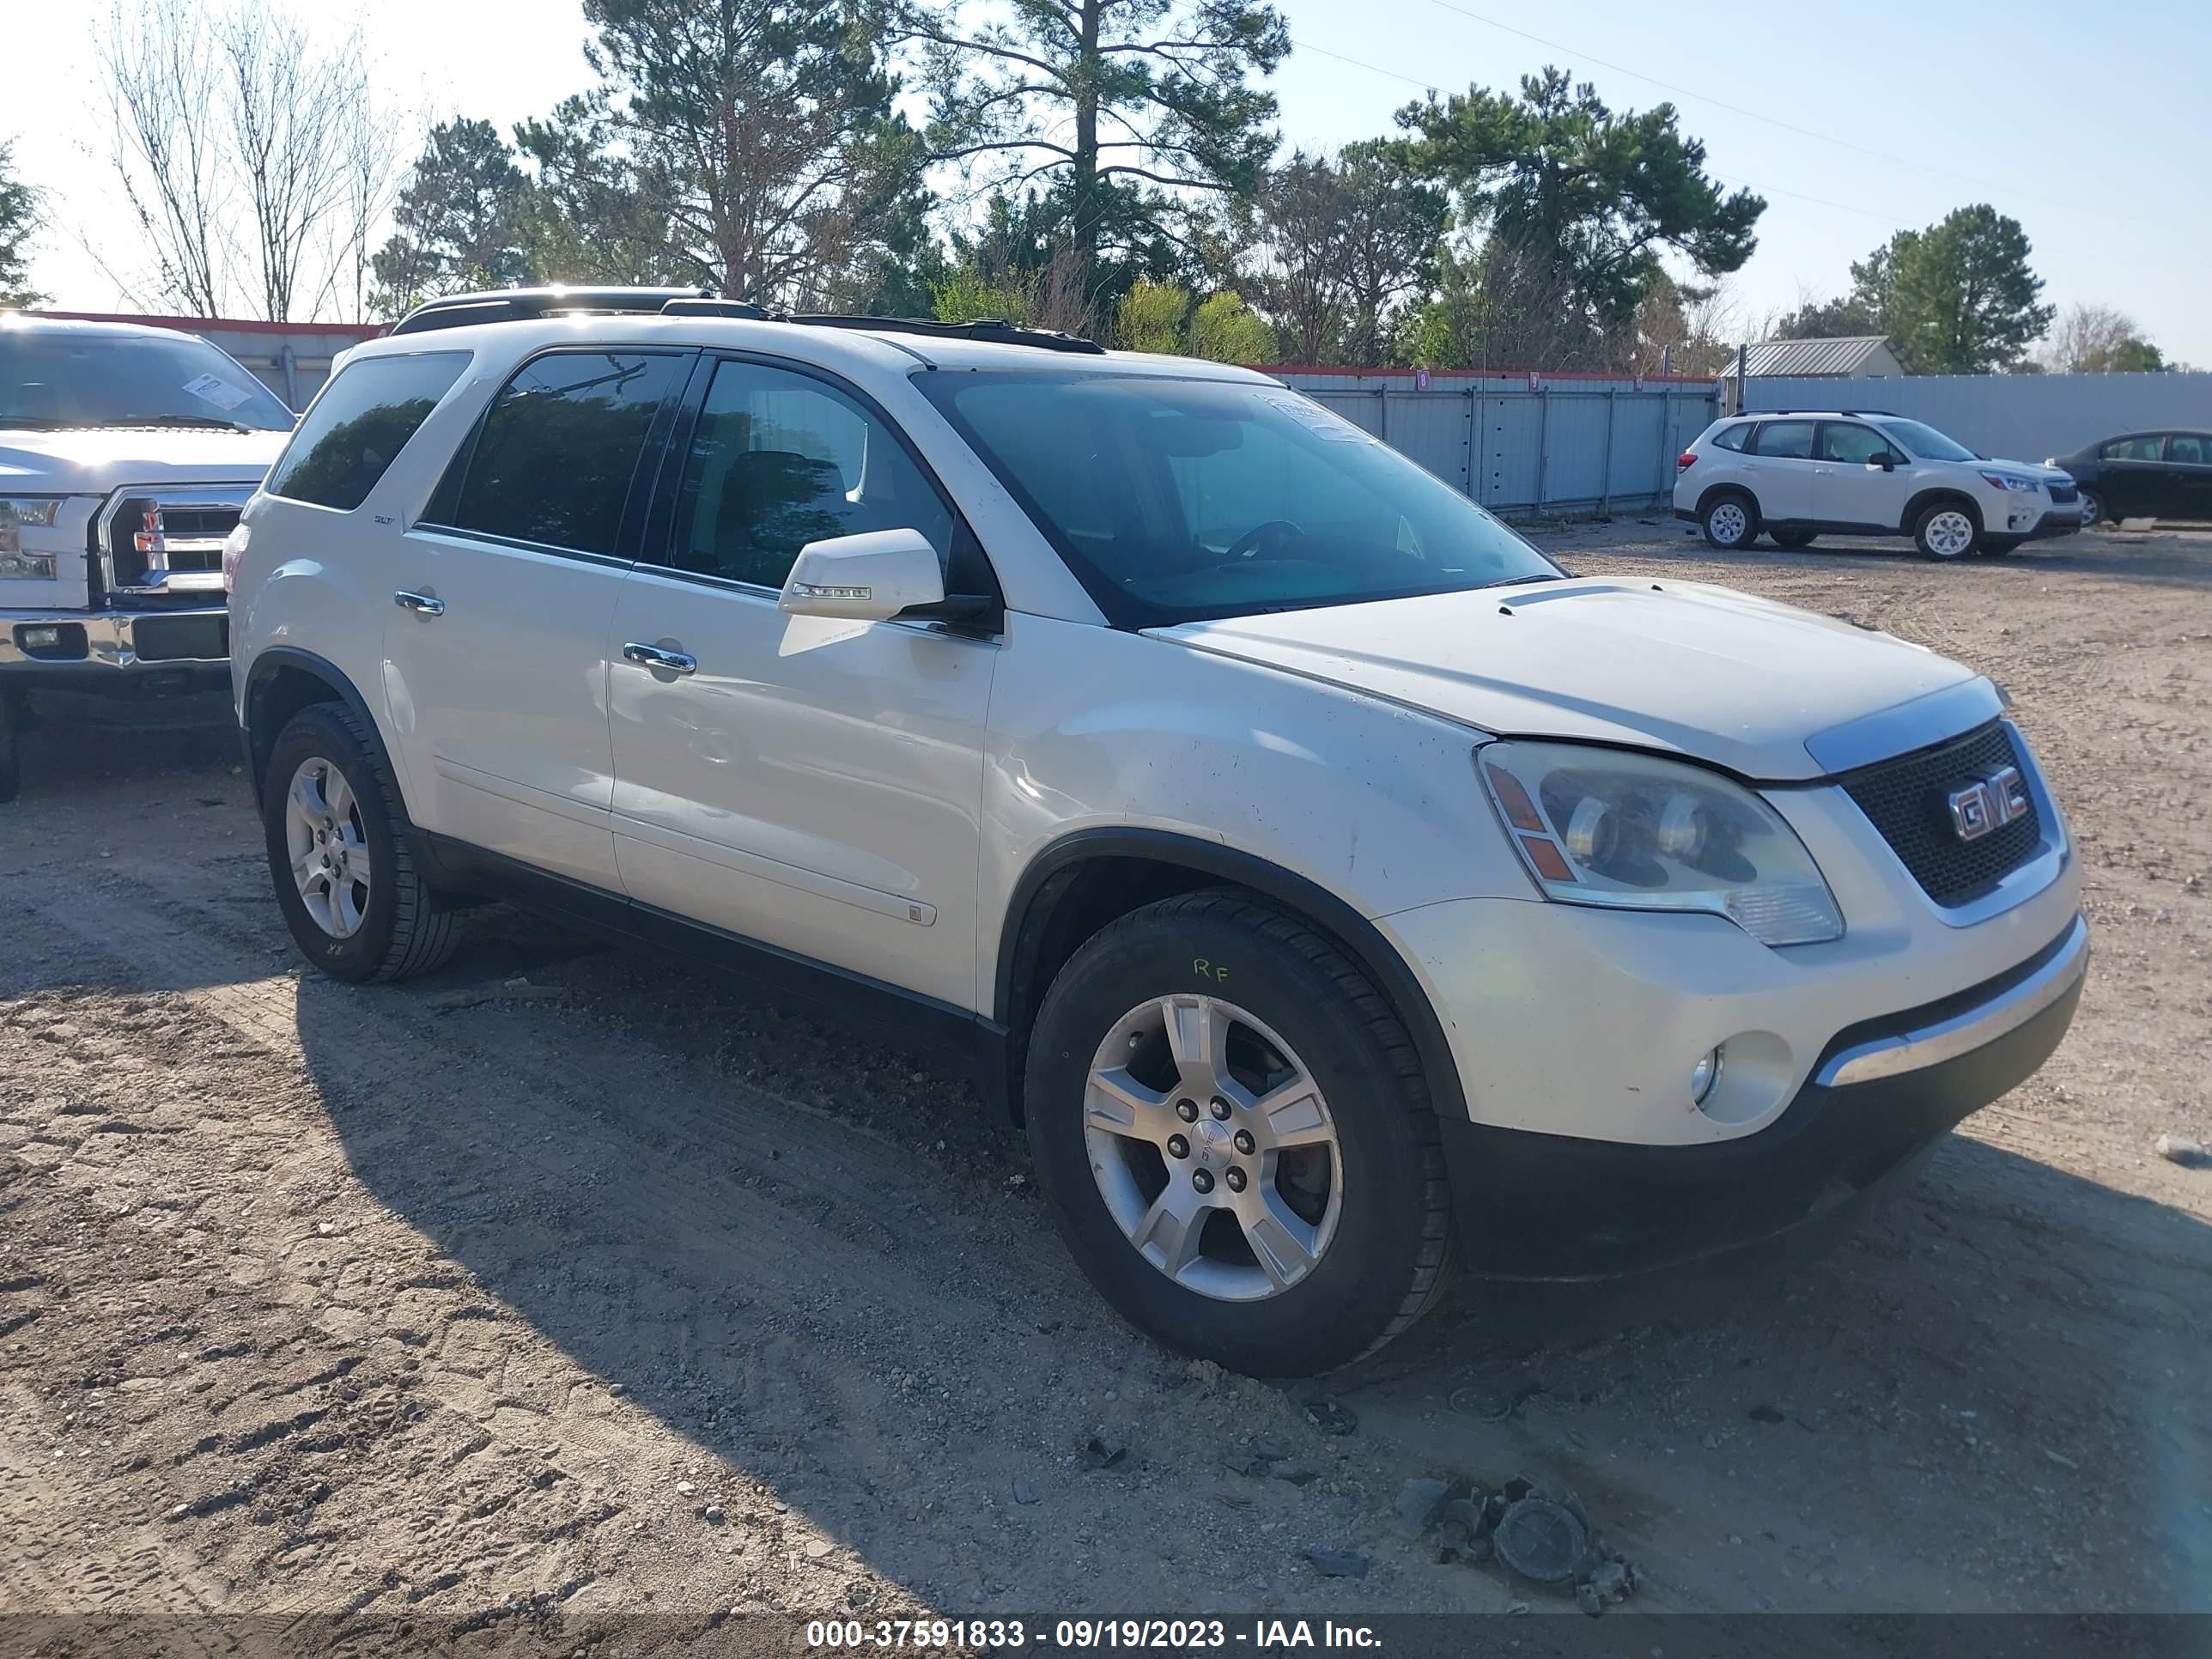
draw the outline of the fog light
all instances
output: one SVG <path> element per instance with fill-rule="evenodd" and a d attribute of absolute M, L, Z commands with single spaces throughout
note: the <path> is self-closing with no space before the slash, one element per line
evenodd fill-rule
<path fill-rule="evenodd" d="M 27 651 L 51 650 L 59 644 L 59 629 L 55 627 L 27 627 L 20 630 L 19 636 L 22 648 Z"/>
<path fill-rule="evenodd" d="M 1693 1104 L 1702 1108 L 1719 1078 L 1723 1061 L 1723 1047 L 1716 1047 L 1699 1059 L 1693 1067 L 1690 1078 L 1690 1086 Z"/>

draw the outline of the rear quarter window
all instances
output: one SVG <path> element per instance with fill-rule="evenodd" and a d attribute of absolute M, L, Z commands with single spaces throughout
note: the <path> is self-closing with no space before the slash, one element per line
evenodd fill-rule
<path fill-rule="evenodd" d="M 1723 428 L 1713 435 L 1711 442 L 1717 447 L 1741 453 L 1746 447 L 1752 427 L 1750 422 L 1738 422 Z"/>
<path fill-rule="evenodd" d="M 264 485 L 269 494 L 343 511 L 357 507 L 471 362 L 470 352 L 453 351 L 362 359 L 345 367 L 312 406 Z"/>

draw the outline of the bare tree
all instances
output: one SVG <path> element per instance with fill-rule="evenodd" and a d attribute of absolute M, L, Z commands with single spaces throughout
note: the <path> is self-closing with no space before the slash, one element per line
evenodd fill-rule
<path fill-rule="evenodd" d="M 1257 288 L 1262 306 L 1275 326 L 1282 349 L 1295 363 L 1320 364 L 1335 362 L 1349 304 L 1346 279 L 1347 222 L 1351 210 L 1340 175 L 1327 160 L 1297 152 L 1269 176 L 1257 202 L 1258 228 L 1264 240 L 1264 262 Z"/>
<path fill-rule="evenodd" d="M 2041 357 L 2045 366 L 2054 373 L 2107 373 L 2118 370 L 2154 370 L 2163 366 L 2162 355 L 2147 341 L 2133 319 L 2112 307 L 2082 301 L 2068 307 L 2057 318 Z"/>
<path fill-rule="evenodd" d="M 106 91 L 112 132 L 112 157 L 128 206 L 152 255 L 152 290 L 193 315 L 219 315 L 226 292 L 228 254 L 222 229 L 227 203 L 222 136 L 222 77 L 217 46 L 193 0 L 114 0 L 107 27 L 95 37 L 94 55 L 99 80 Z M 148 280 L 143 273 L 116 272 L 127 285 Z"/>
<path fill-rule="evenodd" d="M 341 123 L 339 205 L 326 295 L 333 300 L 342 295 L 352 321 L 368 319 L 375 251 L 370 238 L 392 207 L 399 183 L 399 152 L 392 122 L 376 108 L 363 78 L 360 97 L 352 101 Z"/>
<path fill-rule="evenodd" d="M 253 221 L 252 273 L 264 316 L 274 321 L 290 319 L 307 252 L 345 198 L 347 143 L 352 115 L 367 103 L 367 81 L 356 35 L 327 57 L 316 52 L 296 21 L 274 15 L 261 0 L 248 0 L 215 24 L 225 74 L 228 137 Z"/>

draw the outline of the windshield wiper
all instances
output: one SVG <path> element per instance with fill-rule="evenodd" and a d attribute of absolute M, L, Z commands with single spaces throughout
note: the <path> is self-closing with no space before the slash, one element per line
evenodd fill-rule
<path fill-rule="evenodd" d="M 1565 573 L 1540 572 L 1500 579 L 1483 585 L 1486 589 L 1504 586 L 1524 585 L 1531 583 L 1569 579 Z"/>
<path fill-rule="evenodd" d="M 63 420 L 44 417 L 9 416 L 0 416 L 0 428 L 41 430 L 58 430 L 65 429 L 73 423 Z"/>
<path fill-rule="evenodd" d="M 255 429 L 237 422 L 221 417 L 192 414 L 165 414 L 161 415 L 129 415 L 100 423 L 109 427 L 186 427 L 246 433 Z"/>

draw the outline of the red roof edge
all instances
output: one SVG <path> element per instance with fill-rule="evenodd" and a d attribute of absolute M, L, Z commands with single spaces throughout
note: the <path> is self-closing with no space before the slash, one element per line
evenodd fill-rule
<path fill-rule="evenodd" d="M 1626 381 L 1639 378 L 1635 371 L 1571 371 L 1504 367 L 1435 368 L 1427 371 L 1433 376 L 1470 376 L 1480 379 L 1525 379 L 1531 372 L 1546 380 Z M 1244 366 L 1267 374 L 1322 374 L 1368 378 L 1412 380 L 1419 371 L 1414 368 L 1338 366 L 1301 364 L 1267 364 Z M 1710 386 L 1719 376 L 1666 375 L 1646 373 L 1639 377 L 1648 383 Z"/>
<path fill-rule="evenodd" d="M 26 315 L 63 320 L 129 324 L 197 332 L 210 330 L 246 333 L 340 335 L 354 340 L 364 340 L 380 337 L 389 331 L 390 325 L 380 323 L 285 322 L 257 319 L 205 318 L 118 313 L 100 313 L 41 309 L 26 311 Z"/>

